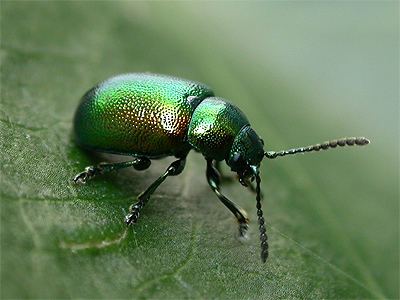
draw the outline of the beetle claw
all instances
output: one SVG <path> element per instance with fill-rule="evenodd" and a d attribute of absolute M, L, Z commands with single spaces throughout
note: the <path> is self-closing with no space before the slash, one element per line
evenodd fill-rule
<path fill-rule="evenodd" d="M 76 184 L 86 184 L 88 178 L 86 177 L 88 177 L 86 173 L 87 172 L 83 172 L 81 173 L 80 173 L 73 178 L 73 182 Z"/>
<path fill-rule="evenodd" d="M 139 216 L 139 212 L 132 212 L 128 214 L 125 217 L 125 222 L 127 226 L 131 225 L 136 224 Z"/>
<path fill-rule="evenodd" d="M 130 206 L 132 207 L 129 208 L 130 212 L 125 217 L 125 222 L 127 226 L 132 225 L 137 223 L 140 213 L 140 209 L 144 206 L 140 204 L 142 203 L 140 202 L 137 203 Z"/>
<path fill-rule="evenodd" d="M 91 166 L 87 166 L 84 171 L 78 174 L 73 178 L 73 182 L 75 183 L 84 184 L 91 178 L 95 176 L 96 172 L 96 171 L 95 167 Z"/>

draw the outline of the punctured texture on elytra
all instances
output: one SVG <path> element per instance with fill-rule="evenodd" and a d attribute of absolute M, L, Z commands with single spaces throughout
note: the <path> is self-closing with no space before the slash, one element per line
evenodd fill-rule
<path fill-rule="evenodd" d="M 109 79 L 99 84 L 87 92 L 82 99 L 74 120 L 75 133 L 78 143 L 87 148 L 98 151 L 122 154 L 142 155 L 148 157 L 159 157 L 183 152 L 190 147 L 187 143 L 185 138 L 193 111 L 202 99 L 213 95 L 211 89 L 203 84 L 196 82 L 163 75 L 149 74 L 124 74 Z"/>

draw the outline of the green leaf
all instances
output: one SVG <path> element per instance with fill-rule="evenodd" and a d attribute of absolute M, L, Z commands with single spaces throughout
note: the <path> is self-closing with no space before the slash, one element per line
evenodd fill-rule
<path fill-rule="evenodd" d="M 398 252 L 398 111 L 398 2 L 254 2 L 147 3 L 143 2 L 23 2 L 1 1 L 1 102 L 0 118 L 2 155 L 1 172 L 1 298 L 207 298 L 264 299 L 287 298 L 398 298 L 399 265 Z M 133 229 L 124 227 L 123 217 L 129 205 L 170 163 L 171 159 L 155 161 L 151 169 L 143 172 L 126 170 L 96 179 L 84 186 L 72 185 L 71 178 L 85 167 L 105 159 L 125 160 L 121 157 L 93 157 L 76 147 L 71 135 L 73 114 L 81 95 L 97 82 L 119 73 L 145 71 L 170 74 L 207 83 L 220 95 L 238 105 L 247 115 L 256 131 L 263 137 L 269 150 L 305 145 L 345 135 L 365 135 L 373 141 L 368 147 L 333 151 L 264 162 L 262 168 L 265 213 L 269 232 L 270 256 L 266 264 L 260 262 L 254 196 L 236 182 L 224 185 L 224 192 L 247 210 L 252 221 L 250 240 L 242 244 L 234 237 L 237 229 L 233 216 L 218 201 L 205 182 L 205 162 L 199 154 L 192 152 L 183 175 L 166 180 L 143 211 L 139 222 Z"/>

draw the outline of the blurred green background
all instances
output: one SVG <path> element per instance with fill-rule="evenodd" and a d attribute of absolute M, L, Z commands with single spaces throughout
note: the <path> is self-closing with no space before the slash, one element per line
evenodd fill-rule
<path fill-rule="evenodd" d="M 399 6 L 397 1 L 282 2 L 41 2 L 1 1 L 1 8 L 1 207 L 1 298 L 247 298 L 399 298 L 399 194 L 398 190 L 399 66 Z M 265 265 L 260 263 L 254 197 L 237 183 L 224 186 L 224 191 L 248 211 L 252 220 L 250 241 L 242 244 L 234 238 L 236 227 L 234 219 L 208 188 L 204 177 L 205 163 L 200 154 L 192 153 L 183 175 L 167 180 L 144 210 L 140 223 L 126 233 L 122 219 L 129 203 L 165 169 L 170 159 L 155 162 L 152 169 L 141 173 L 129 170 L 94 180 L 85 186 L 73 186 L 69 179 L 87 165 L 99 162 L 75 147 L 71 135 L 71 120 L 80 96 L 96 83 L 118 73 L 144 71 L 169 74 L 207 83 L 219 95 L 238 105 L 247 115 L 256 131 L 265 139 L 267 149 L 275 150 L 314 143 L 341 136 L 368 136 L 373 142 L 368 147 L 333 151 L 264 162 L 262 168 L 264 206 L 270 239 L 270 258 Z"/>

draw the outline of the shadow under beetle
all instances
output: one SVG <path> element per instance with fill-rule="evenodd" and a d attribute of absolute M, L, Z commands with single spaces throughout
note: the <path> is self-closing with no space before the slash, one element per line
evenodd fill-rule
<path fill-rule="evenodd" d="M 131 161 L 116 163 L 101 163 L 96 166 L 90 166 L 73 178 L 74 182 L 84 183 L 95 176 L 128 167 L 143 170 L 149 167 L 152 159 L 173 156 L 177 158 L 156 181 L 138 196 L 138 201 L 131 206 L 129 213 L 125 218 L 126 225 L 137 223 L 141 210 L 158 187 L 169 176 L 175 176 L 183 171 L 188 153 L 192 148 L 202 153 L 207 162 L 206 176 L 208 183 L 221 202 L 233 213 L 239 224 L 239 236 L 244 237 L 248 228 L 248 219 L 244 210 L 224 196 L 220 190 L 220 180 L 219 163 L 224 159 L 233 172 L 237 173 L 239 180 L 242 185 L 251 187 L 256 194 L 256 204 L 261 244 L 261 259 L 264 263 L 268 256 L 268 246 L 267 237 L 261 204 L 260 178 L 259 171 L 260 164 L 264 157 L 271 159 L 291 154 L 323 150 L 340 146 L 365 145 L 369 143 L 368 139 L 362 137 L 356 138 L 344 138 L 309 146 L 276 152 L 264 150 L 264 142 L 251 127 L 249 121 L 239 108 L 224 99 L 215 96 L 209 87 L 201 83 L 164 75 L 145 73 L 132 73 L 113 77 L 97 85 L 84 94 L 74 117 L 74 130 L 77 143 L 84 148 L 95 151 L 133 156 Z M 256 186 L 251 186 L 255 178 Z"/>

